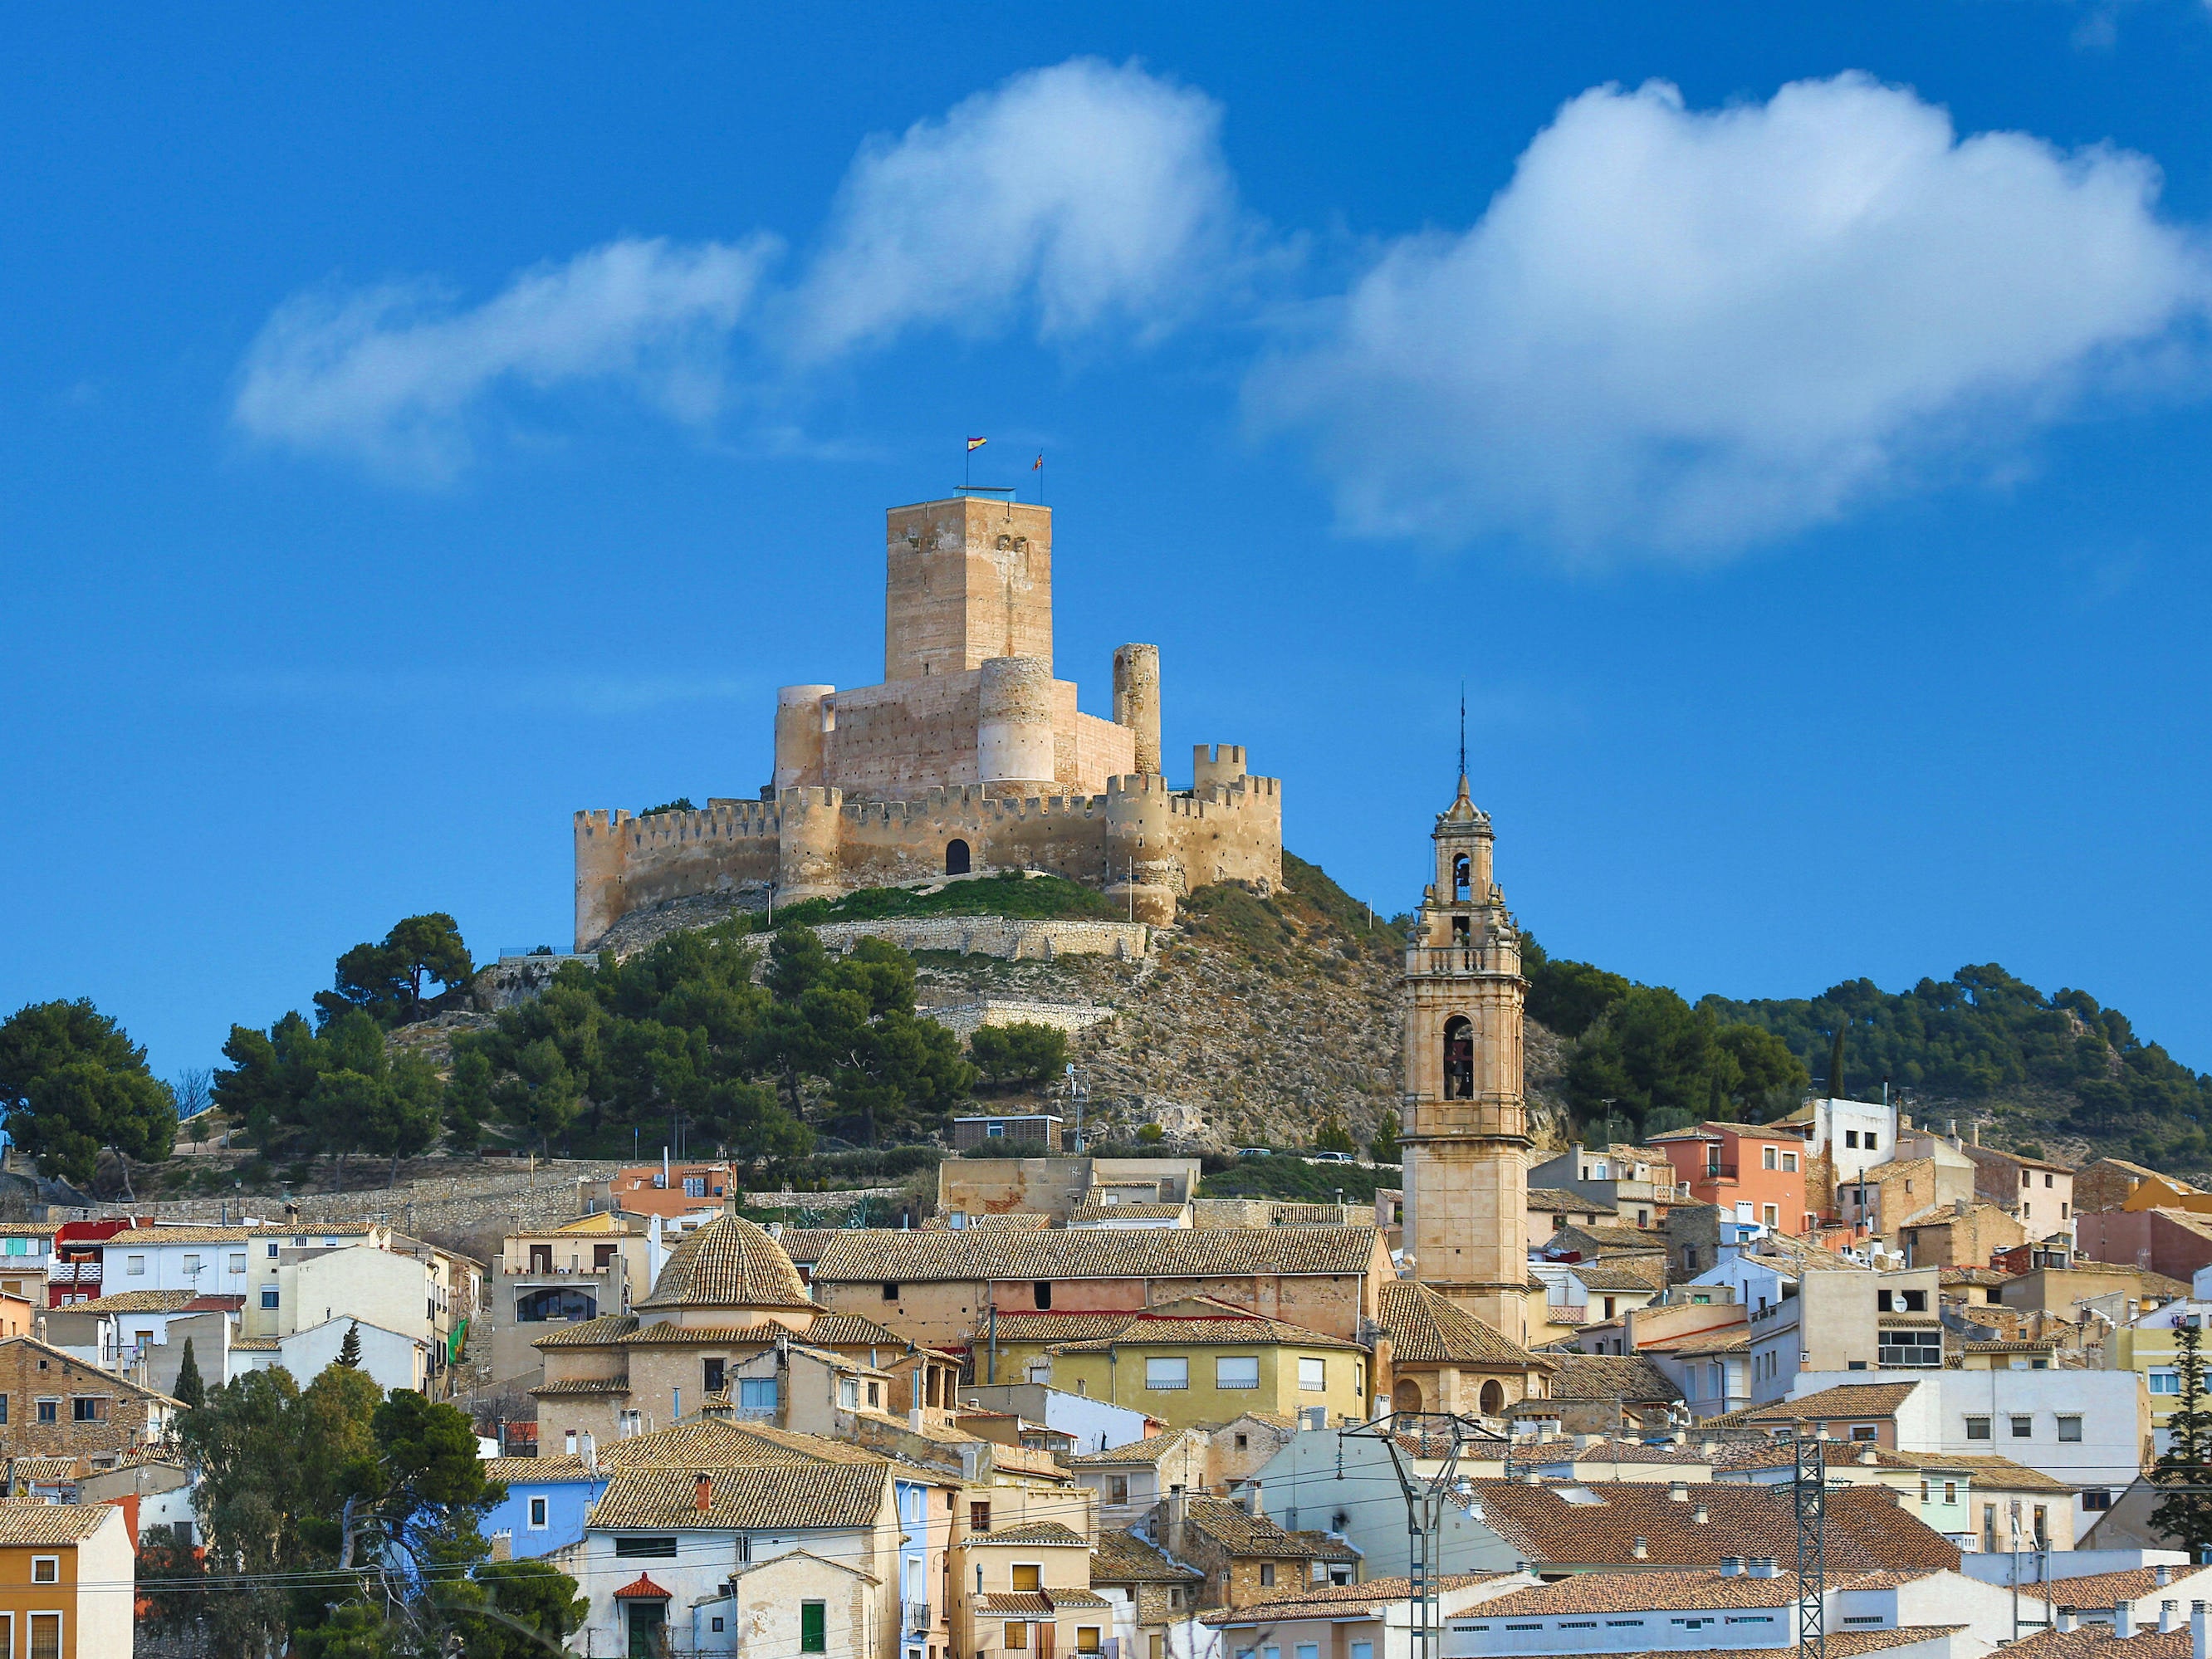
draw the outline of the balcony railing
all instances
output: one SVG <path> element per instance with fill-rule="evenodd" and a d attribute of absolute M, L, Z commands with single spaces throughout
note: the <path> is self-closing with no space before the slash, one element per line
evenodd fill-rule
<path fill-rule="evenodd" d="M 1408 949 L 1407 971 L 1413 974 L 1455 974 L 1517 971 L 1517 956 L 1512 967 L 1508 967 L 1504 952 L 1458 945 L 1440 946 L 1413 946 Z"/>
<path fill-rule="evenodd" d="M 933 1622 L 929 1603 L 925 1601 L 908 1601 L 902 1602 L 902 1628 L 908 1632 L 921 1632 L 931 1629 Z"/>
<path fill-rule="evenodd" d="M 99 1262 L 55 1262 L 51 1265 L 48 1271 L 50 1283 L 100 1283 L 103 1278 L 103 1264 Z"/>
<path fill-rule="evenodd" d="M 1588 1304 L 1547 1304 L 1547 1317 L 1551 1323 L 1561 1325 L 1577 1326 L 1589 1322 L 1590 1317 Z"/>

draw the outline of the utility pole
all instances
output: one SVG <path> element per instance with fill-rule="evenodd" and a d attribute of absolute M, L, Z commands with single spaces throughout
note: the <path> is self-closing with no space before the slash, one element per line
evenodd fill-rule
<path fill-rule="evenodd" d="M 1792 1491 L 1797 1552 L 1798 1595 L 1798 1659 L 1825 1659 L 1825 1586 L 1826 1441 L 1816 1435 L 1808 1438 L 1802 1425 L 1795 1437 L 1796 1467 Z"/>
<path fill-rule="evenodd" d="M 1474 1417 L 1453 1413 L 1395 1412 L 1340 1433 L 1381 1440 L 1389 1455 L 1407 1504 L 1409 1552 L 1408 1577 L 1413 1645 L 1409 1659 L 1440 1659 L 1442 1626 L 1439 1604 L 1440 1549 L 1443 1510 L 1449 1497 L 1464 1481 L 1456 1467 L 1468 1449 L 1504 1447 L 1510 1455 L 1511 1442 L 1485 1427 Z M 1436 1473 L 1425 1475 L 1413 1465 L 1415 1461 L 1437 1461 Z"/>

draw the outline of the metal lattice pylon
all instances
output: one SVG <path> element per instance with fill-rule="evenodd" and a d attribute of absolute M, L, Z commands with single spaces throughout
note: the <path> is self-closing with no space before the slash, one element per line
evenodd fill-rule
<path fill-rule="evenodd" d="M 1510 1453 L 1510 1443 L 1470 1416 L 1450 1413 L 1396 1412 L 1343 1431 L 1346 1435 L 1379 1439 L 1388 1449 L 1407 1504 L 1409 1553 L 1409 1604 L 1412 1628 L 1411 1659 L 1440 1659 L 1442 1626 L 1439 1599 L 1441 1526 L 1444 1504 L 1461 1480 L 1457 1466 L 1464 1451 L 1478 1445 L 1488 1452 L 1503 1445 Z M 1414 1460 L 1437 1462 L 1436 1473 L 1425 1476 L 1412 1466 Z"/>
<path fill-rule="evenodd" d="M 1797 1553 L 1798 1595 L 1798 1659 L 1825 1659 L 1825 1587 L 1826 1441 L 1817 1437 L 1808 1437 L 1801 1431 L 1795 1438 L 1796 1465 L 1792 1492 Z"/>

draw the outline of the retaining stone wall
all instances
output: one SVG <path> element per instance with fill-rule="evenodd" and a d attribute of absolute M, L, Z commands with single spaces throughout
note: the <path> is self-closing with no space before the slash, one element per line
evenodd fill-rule
<path fill-rule="evenodd" d="M 825 948 L 845 951 L 863 937 L 880 938 L 905 950 L 979 954 L 1013 960 L 1049 960 L 1059 955 L 1103 955 L 1129 961 L 1149 954 L 1155 929 L 1145 923 L 971 916 L 946 916 L 830 923 L 816 929 Z"/>
<path fill-rule="evenodd" d="M 1042 1024 L 1073 1035 L 1114 1017 L 1114 1009 L 1097 1006 L 988 997 L 974 1001 L 917 1007 L 916 1012 L 945 1027 L 964 1040 L 983 1025 L 1003 1026 L 1021 1023 Z"/>

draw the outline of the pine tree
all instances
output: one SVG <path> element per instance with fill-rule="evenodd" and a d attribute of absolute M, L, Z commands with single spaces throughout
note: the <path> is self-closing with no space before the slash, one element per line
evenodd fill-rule
<path fill-rule="evenodd" d="M 1370 1144 L 1370 1155 L 1376 1164 L 1399 1164 L 1402 1157 L 1398 1139 L 1398 1117 L 1395 1109 L 1386 1109 L 1380 1118 L 1375 1135 Z"/>
<path fill-rule="evenodd" d="M 197 1364 L 191 1338 L 187 1337 L 185 1341 L 179 1370 L 173 1388 L 174 1397 L 190 1408 L 197 1410 L 204 1405 L 205 1398 L 205 1385 Z"/>
<path fill-rule="evenodd" d="M 339 1351 L 336 1364 L 357 1370 L 361 1362 L 361 1343 L 357 1321 L 350 1323 Z"/>
<path fill-rule="evenodd" d="M 2176 1370 L 2180 1402 L 2167 1421 L 2168 1449 L 2156 1459 L 2148 1477 L 2154 1485 L 2169 1489 L 2151 1516 L 2151 1523 L 2196 1560 L 2203 1561 L 2212 1545 L 2212 1407 L 2206 1402 L 2200 1330 L 2194 1322 L 2175 1325 Z"/>

